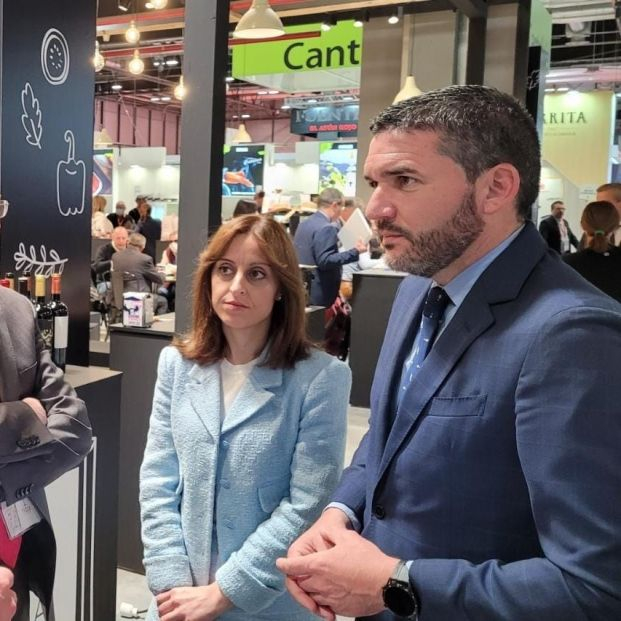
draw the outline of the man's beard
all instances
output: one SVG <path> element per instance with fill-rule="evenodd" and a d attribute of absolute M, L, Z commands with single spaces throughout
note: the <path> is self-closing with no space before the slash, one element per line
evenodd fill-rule
<path fill-rule="evenodd" d="M 392 256 L 387 247 L 386 260 L 387 264 L 393 269 L 425 277 L 431 277 L 448 266 L 461 256 L 465 251 L 479 236 L 483 230 L 485 224 L 477 211 L 474 199 L 474 190 L 470 189 L 464 196 L 456 212 L 442 225 L 433 230 L 415 233 L 385 220 L 379 220 L 377 226 L 381 235 L 388 233 L 395 233 L 403 237 L 410 245 L 401 254 Z"/>

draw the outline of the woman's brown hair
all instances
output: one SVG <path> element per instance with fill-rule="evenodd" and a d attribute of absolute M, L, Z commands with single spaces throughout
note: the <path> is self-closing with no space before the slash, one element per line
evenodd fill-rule
<path fill-rule="evenodd" d="M 225 356 L 227 345 L 221 321 L 213 309 L 211 294 L 211 277 L 216 262 L 223 257 L 234 238 L 240 235 L 252 235 L 271 268 L 277 281 L 281 298 L 274 303 L 268 335 L 269 350 L 263 363 L 270 368 L 291 368 L 298 361 L 308 357 L 311 345 L 306 335 L 305 292 L 295 249 L 281 224 L 259 215 L 246 215 L 232 220 L 222 225 L 209 241 L 206 247 L 200 254 L 193 280 L 192 297 L 192 328 L 188 334 L 175 340 L 174 344 L 184 357 L 202 364 L 211 364 L 220 360 Z"/>
<path fill-rule="evenodd" d="M 619 214 L 615 206 L 611 203 L 607 201 L 595 201 L 588 204 L 584 210 L 581 219 L 581 225 L 587 235 L 586 248 L 590 249 L 598 253 L 604 253 L 610 248 L 611 244 L 609 238 L 611 233 L 619 226 L 620 218 Z"/>

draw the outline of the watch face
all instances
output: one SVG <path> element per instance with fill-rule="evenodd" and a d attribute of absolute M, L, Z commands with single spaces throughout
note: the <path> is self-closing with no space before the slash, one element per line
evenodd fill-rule
<path fill-rule="evenodd" d="M 410 617 L 417 612 L 417 603 L 414 594 L 408 588 L 397 583 L 396 585 L 390 585 L 385 588 L 384 593 L 384 600 L 387 607 L 396 615 L 402 617 Z"/>

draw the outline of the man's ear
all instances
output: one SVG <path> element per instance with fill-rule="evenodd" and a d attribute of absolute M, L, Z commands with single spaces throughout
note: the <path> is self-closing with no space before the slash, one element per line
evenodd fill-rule
<path fill-rule="evenodd" d="M 505 163 L 501 163 L 484 172 L 476 181 L 475 186 L 483 214 L 493 214 L 508 205 L 513 209 L 521 184 L 519 173 L 513 164 Z"/>

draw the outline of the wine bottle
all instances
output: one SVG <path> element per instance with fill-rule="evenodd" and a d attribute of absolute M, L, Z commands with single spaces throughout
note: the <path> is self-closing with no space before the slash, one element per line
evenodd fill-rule
<path fill-rule="evenodd" d="M 23 276 L 18 277 L 18 292 L 23 295 L 29 299 L 31 298 L 30 293 L 30 281 L 29 277 Z"/>
<path fill-rule="evenodd" d="M 65 370 L 68 339 L 68 326 L 69 322 L 68 309 L 67 305 L 61 300 L 61 275 L 57 273 L 52 275 L 52 299 L 49 306 L 53 316 L 53 338 L 52 357 L 54 362 L 60 369 Z"/>
<path fill-rule="evenodd" d="M 51 349 L 53 337 L 53 316 L 50 308 L 46 301 L 46 278 L 42 275 L 35 275 L 35 308 L 38 326 L 42 338 L 46 348 Z"/>
<path fill-rule="evenodd" d="M 8 272 L 7 274 L 6 272 L 5 278 L 9 280 L 9 287 L 14 290 L 15 290 L 15 277 L 13 273 L 12 272 Z"/>

